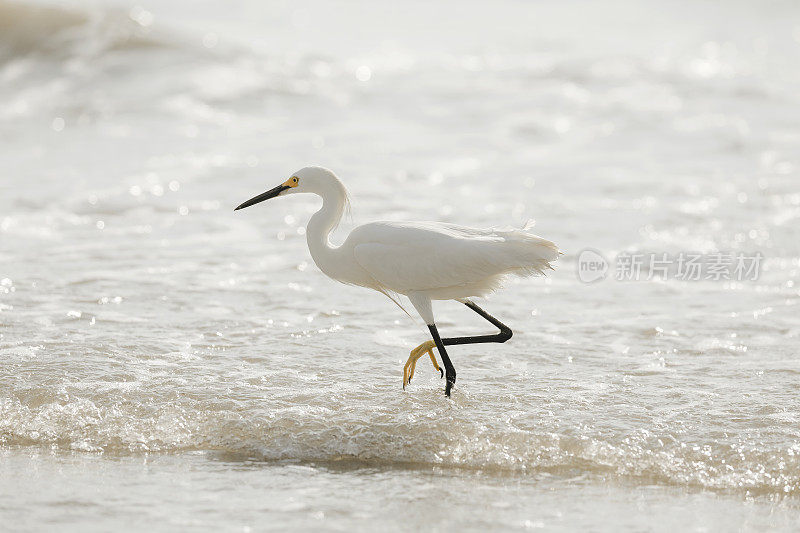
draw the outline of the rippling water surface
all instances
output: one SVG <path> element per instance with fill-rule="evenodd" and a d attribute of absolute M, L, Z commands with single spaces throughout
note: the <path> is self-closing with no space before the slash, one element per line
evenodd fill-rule
<path fill-rule="evenodd" d="M 174 0 L 148 3 L 73 1 L 60 4 L 0 2 L 0 483 L 0 523 L 12 529 L 149 527 L 156 529 L 413 528 L 734 529 L 795 528 L 800 518 L 800 363 L 798 359 L 800 258 L 800 10 L 791 2 L 458 3 L 454 4 L 200 3 Z M 456 347 L 451 353 L 460 378 L 451 401 L 442 396 L 443 381 L 423 360 L 409 390 L 401 391 L 402 366 L 411 348 L 427 337 L 423 321 L 410 319 L 383 296 L 332 282 L 316 270 L 305 246 L 304 225 L 319 201 L 296 196 L 234 213 L 232 208 L 312 162 L 333 168 L 351 190 L 354 214 L 333 239 L 339 243 L 351 225 L 377 219 L 431 219 L 479 226 L 536 224 L 536 230 L 566 252 L 549 278 L 516 281 L 484 304 L 516 332 L 508 344 Z M 755 281 L 615 281 L 584 284 L 576 276 L 576 256 L 587 247 L 611 258 L 622 251 L 763 253 L 761 276 Z M 487 326 L 458 304 L 441 302 L 435 310 L 446 334 L 485 331 Z"/>

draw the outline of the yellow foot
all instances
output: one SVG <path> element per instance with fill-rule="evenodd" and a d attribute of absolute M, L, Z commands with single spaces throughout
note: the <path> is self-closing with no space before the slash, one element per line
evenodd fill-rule
<path fill-rule="evenodd" d="M 435 369 L 442 373 L 442 371 L 437 362 L 433 352 L 435 344 L 432 340 L 424 342 L 412 350 L 408 359 L 404 367 L 403 384 L 403 389 L 408 385 L 413 377 L 417 360 L 427 353 L 428 354 Z"/>

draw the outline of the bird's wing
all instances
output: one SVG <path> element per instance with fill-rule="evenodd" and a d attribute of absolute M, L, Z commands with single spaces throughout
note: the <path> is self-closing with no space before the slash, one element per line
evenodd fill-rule
<path fill-rule="evenodd" d="M 542 267 L 557 257 L 558 251 L 554 244 L 521 230 L 476 229 L 448 224 L 426 223 L 372 223 L 358 228 L 352 234 L 355 260 L 381 285 L 398 292 L 433 290 L 483 282 L 491 278 L 518 270 L 522 273 L 541 272 Z"/>
<path fill-rule="evenodd" d="M 381 286 L 397 292 L 420 291 L 452 286 L 466 283 L 464 274 L 459 275 L 463 266 L 452 264 L 448 266 L 445 256 L 420 248 L 410 250 L 406 247 L 396 245 L 376 243 L 368 243 L 355 246 L 354 255 L 357 261 Z M 453 271 L 455 266 L 460 272 Z"/>

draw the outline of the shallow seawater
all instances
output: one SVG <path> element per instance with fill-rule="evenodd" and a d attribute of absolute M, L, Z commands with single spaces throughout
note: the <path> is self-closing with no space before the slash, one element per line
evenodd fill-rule
<path fill-rule="evenodd" d="M 646 513 L 652 529 L 675 530 L 796 529 L 796 508 L 788 501 L 723 498 L 705 491 L 650 484 L 591 479 L 584 473 L 554 476 L 548 473 L 489 473 L 456 468 L 422 467 L 407 464 L 373 465 L 349 461 L 297 463 L 293 462 L 259 462 L 204 453 L 126 456 L 102 456 L 26 449 L 3 452 L 1 469 L 22 481 L 13 492 L 4 496 L 4 517 L 18 529 L 35 529 L 42 524 L 86 531 L 105 531 L 119 527 L 157 531 L 340 530 L 457 530 L 461 531 L 562 529 L 567 530 L 644 530 L 642 514 Z"/>
<path fill-rule="evenodd" d="M 0 448 L 0 529 L 153 530 L 383 529 L 793 530 L 800 519 L 800 288 L 800 9 L 791 2 L 666 2 L 441 4 L 228 3 L 88 1 L 0 3 Z M 508 344 L 452 348 L 459 379 L 451 401 L 443 398 L 443 381 L 423 358 L 410 388 L 401 390 L 402 368 L 411 348 L 426 339 L 426 328 L 379 294 L 330 281 L 316 269 L 305 246 L 304 224 L 320 204 L 312 198 L 288 197 L 234 213 L 232 208 L 312 162 L 333 168 L 350 189 L 354 213 L 333 238 L 338 243 L 353 225 L 377 219 L 438 220 L 477 226 L 520 226 L 535 218 L 535 232 L 556 242 L 565 253 L 549 277 L 515 281 L 481 305 L 515 330 Z M 576 275 L 579 253 L 588 247 L 610 259 L 623 252 L 763 254 L 756 280 L 614 279 L 585 284 Z M 459 304 L 443 301 L 434 308 L 444 335 L 492 330 Z"/>

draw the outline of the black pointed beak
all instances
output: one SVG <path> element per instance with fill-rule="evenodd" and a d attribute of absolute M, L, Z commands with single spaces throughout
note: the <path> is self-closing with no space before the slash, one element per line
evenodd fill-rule
<path fill-rule="evenodd" d="M 239 210 L 256 204 L 274 197 L 278 196 L 282 192 L 290 188 L 289 186 L 285 185 L 280 185 L 248 200 L 236 207 L 235 210 Z"/>

